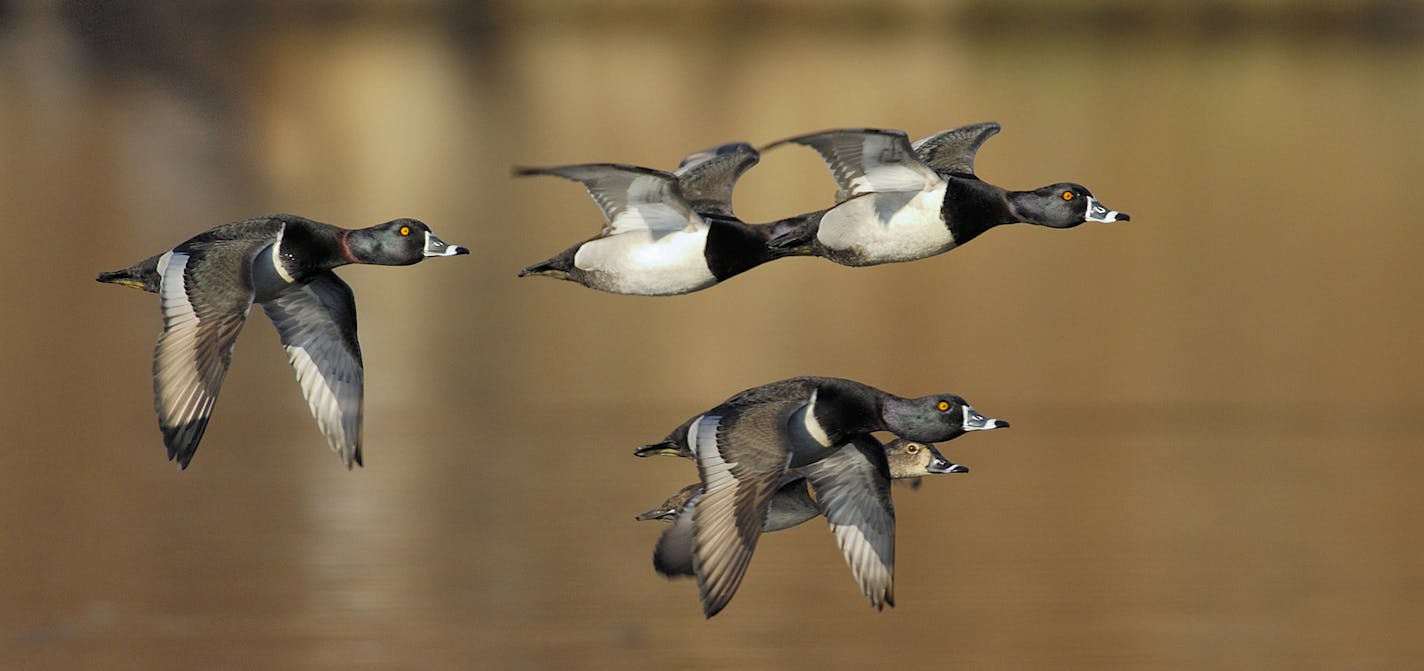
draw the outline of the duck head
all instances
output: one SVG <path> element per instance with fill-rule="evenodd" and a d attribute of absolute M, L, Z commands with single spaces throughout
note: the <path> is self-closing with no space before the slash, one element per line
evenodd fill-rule
<path fill-rule="evenodd" d="M 917 478 L 925 475 L 968 472 L 968 467 L 951 462 L 942 455 L 933 444 L 908 440 L 901 438 L 893 441 L 885 446 L 885 450 L 891 479 Z"/>
<path fill-rule="evenodd" d="M 428 257 L 449 256 L 468 254 L 470 249 L 462 246 L 447 244 L 433 233 L 426 224 L 418 220 L 405 218 L 395 220 L 364 229 L 352 231 L 346 238 L 345 242 L 351 256 L 356 262 L 381 265 L 408 265 L 420 262 Z"/>
<path fill-rule="evenodd" d="M 951 394 L 939 394 L 910 399 L 891 397 L 885 400 L 882 407 L 882 417 L 886 429 L 899 437 L 918 442 L 940 442 L 952 439 L 970 431 L 989 430 L 1008 427 L 1009 423 L 1004 420 L 987 418 L 976 411 L 961 397 Z"/>
<path fill-rule="evenodd" d="M 1058 183 L 1030 191 L 1012 192 L 1009 198 L 1013 214 L 1022 221 L 1055 228 L 1071 228 L 1090 221 L 1106 223 L 1131 220 L 1129 215 L 1109 208 L 1090 193 L 1086 187 L 1072 183 Z"/>
<path fill-rule="evenodd" d="M 690 499 L 702 491 L 702 486 L 700 482 L 685 486 L 667 499 L 657 507 L 635 516 L 635 520 L 640 521 L 657 520 L 669 522 L 673 521 L 677 514 Z"/>

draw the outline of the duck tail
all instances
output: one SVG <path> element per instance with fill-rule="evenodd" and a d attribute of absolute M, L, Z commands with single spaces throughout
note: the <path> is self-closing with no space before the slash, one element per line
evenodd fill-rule
<path fill-rule="evenodd" d="M 661 456 L 682 456 L 680 449 L 676 444 L 669 440 L 666 440 L 661 442 L 642 446 L 638 448 L 634 451 L 634 455 L 638 457 Z"/>
<path fill-rule="evenodd" d="M 97 282 L 122 285 L 154 293 L 159 292 L 159 276 L 157 270 L 158 261 L 161 255 L 155 255 L 130 267 L 118 270 L 100 273 L 96 278 Z"/>
<path fill-rule="evenodd" d="M 821 216 L 825 212 L 821 211 L 797 216 L 770 223 L 770 236 L 767 245 L 773 259 L 791 256 L 810 256 L 815 254 L 813 245 Z"/>
<path fill-rule="evenodd" d="M 542 262 L 530 265 L 519 271 L 518 276 L 523 277 L 530 275 L 539 275 L 569 280 L 569 269 L 568 261 L 562 255 Z"/>
<path fill-rule="evenodd" d="M 635 521 L 647 521 L 654 520 L 671 521 L 675 516 L 678 510 L 661 507 L 649 510 L 634 517 Z"/>

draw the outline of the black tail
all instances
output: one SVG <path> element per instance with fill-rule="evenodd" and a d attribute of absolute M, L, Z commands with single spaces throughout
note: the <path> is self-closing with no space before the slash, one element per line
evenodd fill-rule
<path fill-rule="evenodd" d="M 157 293 L 159 289 L 159 276 L 157 272 L 157 263 L 160 255 L 155 255 L 128 268 L 101 273 L 95 278 L 100 283 L 111 283 L 143 290 L 147 292 Z"/>
<path fill-rule="evenodd" d="M 659 443 L 649 444 L 635 449 L 634 455 L 638 457 L 661 456 L 683 456 L 681 449 L 676 443 L 671 440 L 665 440 Z"/>
<path fill-rule="evenodd" d="M 814 243 L 823 211 L 819 211 L 778 221 L 771 223 L 771 237 L 767 244 L 773 259 L 791 256 L 806 256 L 815 255 Z"/>
<path fill-rule="evenodd" d="M 518 276 L 523 277 L 530 275 L 540 275 L 554 277 L 560 279 L 568 279 L 570 267 L 567 259 L 563 255 L 528 266 L 519 271 Z"/>

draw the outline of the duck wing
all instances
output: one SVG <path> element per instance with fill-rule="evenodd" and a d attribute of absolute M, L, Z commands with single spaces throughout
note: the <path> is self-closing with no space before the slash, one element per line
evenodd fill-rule
<path fill-rule="evenodd" d="M 948 130 L 917 140 L 911 145 L 918 158 L 935 171 L 942 173 L 955 173 L 974 175 L 974 158 L 978 150 L 987 139 L 1000 132 L 1001 126 L 996 122 L 984 122 Z"/>
<path fill-rule="evenodd" d="M 803 376 L 783 380 L 747 389 L 737 393 L 718 406 L 719 410 L 737 409 L 763 403 L 791 398 L 807 398 L 825 378 L 809 376 Z M 695 460 L 695 454 L 689 443 L 689 431 L 693 424 L 701 419 L 704 415 L 698 415 L 686 421 L 671 432 L 661 442 L 645 445 L 635 450 L 635 456 L 645 457 L 655 455 L 679 456 Z"/>
<path fill-rule="evenodd" d="M 912 148 L 907 136 L 902 131 L 878 129 L 839 129 L 819 132 L 785 139 L 764 147 L 763 151 L 782 144 L 792 143 L 808 146 L 818 152 L 838 185 L 837 203 L 860 194 L 906 191 L 921 191 L 943 180 L 921 161 Z"/>
<path fill-rule="evenodd" d="M 725 408 L 725 414 L 708 413 L 695 419 L 689 428 L 688 441 L 695 455 L 704 489 L 692 515 L 695 535 L 693 563 L 705 615 L 710 618 L 726 606 L 739 586 L 762 531 L 770 504 L 788 468 L 793 450 L 787 429 L 788 418 L 805 404 L 804 400 L 783 400 L 735 408 Z"/>
<path fill-rule="evenodd" d="M 893 605 L 893 579 L 895 519 L 891 497 L 889 470 L 883 447 L 871 437 L 863 436 L 829 456 L 799 469 L 814 490 L 817 503 L 827 520 L 853 576 L 872 605 L 878 609 Z"/>
<path fill-rule="evenodd" d="M 681 193 L 695 212 L 717 214 L 730 217 L 734 216 L 732 209 L 733 187 L 742 174 L 759 162 L 760 154 L 755 148 L 743 141 L 725 144 L 689 155 L 683 159 L 678 168 L 673 174 L 677 176 Z"/>
<path fill-rule="evenodd" d="M 165 328 L 156 342 L 153 368 L 156 410 L 169 458 L 186 469 L 201 440 L 231 360 L 233 348 L 253 301 L 252 259 L 273 240 L 264 238 L 233 238 L 214 236 L 209 233 L 186 242 L 160 257 L 158 264 L 160 305 Z"/>
<path fill-rule="evenodd" d="M 348 467 L 362 464 L 363 364 L 356 332 L 357 324 L 354 294 L 348 285 L 330 271 L 319 274 L 313 281 L 285 291 L 276 298 L 260 304 L 275 326 L 309 407 L 328 443 Z"/>
<path fill-rule="evenodd" d="M 701 218 L 695 215 L 680 191 L 677 176 L 663 171 L 623 164 L 602 163 L 540 168 L 516 168 L 515 176 L 552 175 L 582 183 L 603 214 L 605 221 L 604 236 L 635 230 L 647 230 L 656 233 L 672 232 L 706 225 Z"/>

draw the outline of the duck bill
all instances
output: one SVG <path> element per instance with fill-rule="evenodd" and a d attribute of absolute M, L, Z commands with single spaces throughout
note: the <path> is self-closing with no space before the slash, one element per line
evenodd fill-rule
<path fill-rule="evenodd" d="M 1101 202 L 1090 196 L 1087 199 L 1087 208 L 1085 216 L 1085 221 L 1105 223 L 1110 223 L 1118 221 L 1127 221 L 1131 219 L 1128 214 L 1111 209 Z"/>
<path fill-rule="evenodd" d="M 425 244 L 422 251 L 424 257 L 435 257 L 461 255 L 470 253 L 469 249 L 465 247 L 457 245 L 451 245 L 446 243 L 431 232 L 426 231 L 426 235 Z"/>
<path fill-rule="evenodd" d="M 926 472 L 934 474 L 961 473 L 968 473 L 969 467 L 951 462 L 936 450 L 932 449 L 932 459 L 926 468 Z"/>
<path fill-rule="evenodd" d="M 1008 428 L 1009 424 L 1006 420 L 987 418 L 983 416 L 966 404 L 963 408 L 964 417 L 963 420 L 964 431 L 976 431 L 989 430 L 1001 428 Z"/>

